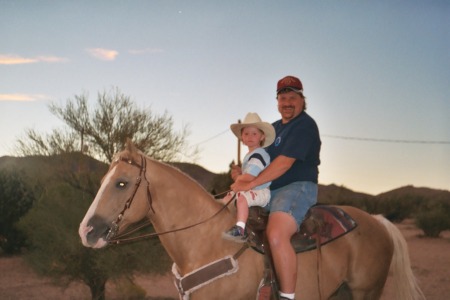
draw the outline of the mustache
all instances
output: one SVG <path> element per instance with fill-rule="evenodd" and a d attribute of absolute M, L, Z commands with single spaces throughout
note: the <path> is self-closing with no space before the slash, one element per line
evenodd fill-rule
<path fill-rule="evenodd" d="M 289 105 L 284 105 L 286 106 L 281 106 L 281 109 L 295 109 L 295 106 Z"/>

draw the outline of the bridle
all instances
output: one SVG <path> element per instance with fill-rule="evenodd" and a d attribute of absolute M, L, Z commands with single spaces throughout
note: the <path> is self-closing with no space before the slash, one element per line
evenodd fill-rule
<path fill-rule="evenodd" d="M 153 199 L 150 190 L 150 183 L 146 176 L 147 161 L 142 154 L 140 155 L 141 161 L 141 165 L 131 159 L 122 157 L 120 157 L 114 161 L 118 163 L 123 162 L 135 167 L 139 168 L 139 176 L 138 176 L 132 193 L 125 203 L 124 207 L 117 217 L 115 221 L 113 221 L 111 227 L 106 236 L 106 241 L 110 244 L 117 244 L 136 241 L 146 238 L 155 237 L 166 234 L 185 230 L 200 225 L 210 220 L 226 209 L 227 206 L 235 199 L 235 195 L 219 210 L 206 219 L 190 225 L 175 229 L 159 233 L 153 233 L 143 234 L 133 237 L 129 237 L 130 235 L 152 224 L 148 220 L 140 225 L 117 236 L 119 229 L 119 225 L 125 213 L 130 207 L 139 188 L 143 177 L 147 184 L 147 201 L 149 205 L 149 211 L 155 212 L 152 205 Z M 220 194 L 227 193 L 228 191 Z"/>
<path fill-rule="evenodd" d="M 147 198 L 149 206 L 147 214 L 151 210 L 155 213 L 152 204 L 152 196 L 150 190 L 150 184 L 146 176 L 146 160 L 141 153 L 141 164 L 138 164 L 131 159 L 119 157 L 116 161 L 117 163 L 124 162 L 135 167 L 139 168 L 139 173 L 132 194 L 127 200 L 123 208 L 107 233 L 106 240 L 108 244 L 116 244 L 134 241 L 149 237 L 156 237 L 165 234 L 171 233 L 188 229 L 204 223 L 210 220 L 222 212 L 235 199 L 236 194 L 221 208 L 208 218 L 193 224 L 180 228 L 159 233 L 144 234 L 139 236 L 123 238 L 150 224 L 149 218 L 147 218 L 146 223 L 118 236 L 119 225 L 122 220 L 125 213 L 130 207 L 142 181 L 142 176 L 147 183 Z M 242 247 L 232 256 L 228 255 L 211 263 L 204 265 L 199 268 L 195 269 L 187 274 L 181 275 L 175 262 L 173 263 L 172 272 L 174 274 L 176 286 L 180 295 L 180 299 L 189 299 L 189 294 L 204 285 L 224 276 L 230 275 L 238 271 L 238 267 L 237 260 L 245 251 L 250 245 L 247 243 L 243 243 Z"/>
<path fill-rule="evenodd" d="M 146 176 L 146 161 L 142 154 L 140 155 L 141 161 L 140 165 L 135 162 L 131 159 L 120 157 L 116 160 L 117 163 L 124 162 L 132 166 L 139 168 L 139 176 L 137 177 L 133 192 L 132 193 L 125 203 L 124 207 L 117 217 L 115 221 L 113 221 L 110 229 L 107 234 L 106 239 L 109 243 L 118 243 L 119 236 L 115 237 L 119 229 L 119 224 L 121 221 L 126 210 L 128 210 L 130 207 L 139 188 L 142 181 L 143 176 L 147 184 L 147 199 L 149 206 L 149 210 L 151 209 L 155 214 L 152 204 L 152 197 L 150 191 L 150 184 Z M 131 233 L 127 233 L 127 235 Z"/>

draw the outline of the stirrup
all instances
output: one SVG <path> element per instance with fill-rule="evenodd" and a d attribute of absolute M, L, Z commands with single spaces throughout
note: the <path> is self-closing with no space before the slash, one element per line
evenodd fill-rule
<path fill-rule="evenodd" d="M 271 300 L 272 292 L 272 287 L 270 283 L 268 284 L 264 282 L 264 279 L 262 279 L 258 289 L 257 296 L 257 300 Z"/>

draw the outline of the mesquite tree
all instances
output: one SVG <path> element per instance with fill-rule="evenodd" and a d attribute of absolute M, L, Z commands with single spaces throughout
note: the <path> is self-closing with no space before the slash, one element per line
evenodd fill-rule
<path fill-rule="evenodd" d="M 129 96 L 124 95 L 117 87 L 107 92 L 98 93 L 96 107 L 89 108 L 88 94 L 75 95 L 73 99 L 68 99 L 63 106 L 52 102 L 49 106 L 50 112 L 63 121 L 68 127 L 60 129 L 54 129 L 51 133 L 44 135 L 37 132 L 33 129 L 26 129 L 25 138 L 18 138 L 17 153 L 24 156 L 37 155 L 51 155 L 78 151 L 105 162 L 111 162 L 113 155 L 123 149 L 127 138 L 131 139 L 138 149 L 155 159 L 168 162 L 180 160 L 181 156 L 193 158 L 197 155 L 197 149 L 189 146 L 187 142 L 189 131 L 186 125 L 179 131 L 174 131 L 174 122 L 171 116 L 166 112 L 162 115 L 154 114 L 150 109 L 139 109 Z"/>

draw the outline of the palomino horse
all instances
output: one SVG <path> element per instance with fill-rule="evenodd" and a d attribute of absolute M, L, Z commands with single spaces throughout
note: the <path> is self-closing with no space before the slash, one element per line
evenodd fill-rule
<path fill-rule="evenodd" d="M 97 194 L 79 228 L 79 233 L 84 247 L 101 248 L 109 244 L 129 226 L 146 218 L 150 220 L 162 244 L 174 263 L 173 271 L 178 282 L 185 281 L 185 285 L 198 270 L 209 270 L 211 266 L 217 264 L 225 271 L 199 285 L 180 292 L 180 299 L 256 299 L 259 284 L 264 275 L 264 256 L 254 250 L 242 248 L 243 245 L 222 239 L 222 233 L 235 223 L 235 216 L 191 178 L 173 167 L 146 157 L 129 142 L 126 150 L 117 154 L 104 178 Z M 390 268 L 396 281 L 393 285 L 398 293 L 395 299 L 421 299 L 423 295 L 416 283 L 411 269 L 405 240 L 395 226 L 387 220 L 381 217 L 376 218 L 356 208 L 346 206 L 341 208 L 350 215 L 358 225 L 354 230 L 338 239 L 321 247 L 319 253 L 316 249 L 298 254 L 297 299 L 380 299 Z"/>

